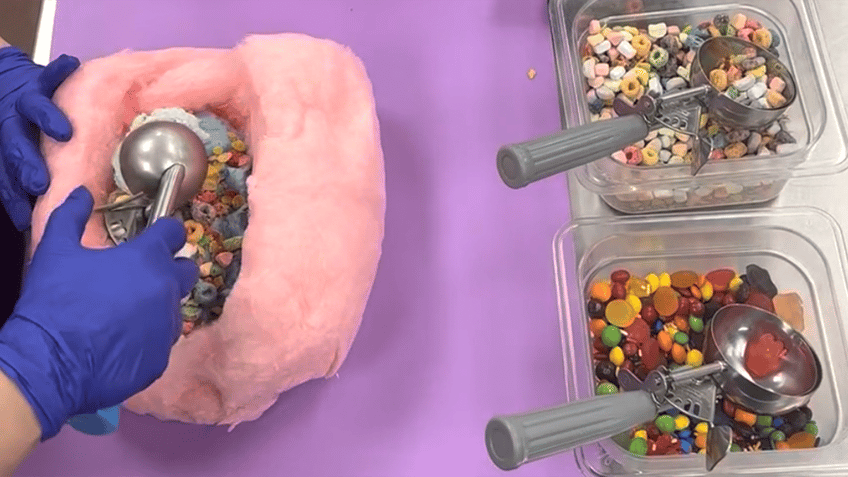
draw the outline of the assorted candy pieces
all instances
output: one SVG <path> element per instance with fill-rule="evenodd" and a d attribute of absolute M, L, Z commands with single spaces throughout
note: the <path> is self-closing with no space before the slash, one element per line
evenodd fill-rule
<path fill-rule="evenodd" d="M 767 50 L 775 56 L 781 39 L 776 31 L 766 28 L 758 21 L 739 13 L 731 17 L 721 14 L 698 25 L 668 25 L 664 23 L 649 24 L 647 30 L 629 26 L 608 26 L 595 19 L 590 23 L 587 40 L 582 49 L 582 71 L 587 84 L 586 95 L 593 121 L 617 117 L 612 105 L 616 97 L 632 104 L 645 94 L 657 96 L 691 87 L 690 75 L 697 48 L 708 38 L 725 35 L 743 38 Z M 786 129 L 788 119 L 784 117 L 762 130 L 733 129 L 723 126 L 704 113 L 699 124 L 701 137 L 710 141 L 710 159 L 732 159 L 755 155 L 767 155 L 788 152 L 797 148 L 797 141 Z M 728 59 L 728 68 L 710 72 L 710 78 L 724 93 L 749 106 L 764 108 L 781 107 L 787 99 L 782 95 L 785 85 L 781 79 L 765 71 L 766 60 L 755 55 L 751 57 Z M 651 132 L 644 140 L 612 154 L 613 159 L 626 164 L 640 166 L 681 165 L 691 162 L 694 138 L 668 128 L 663 128 Z"/>
<path fill-rule="evenodd" d="M 591 283 L 587 304 L 595 364 L 596 394 L 619 393 L 617 373 L 623 367 L 644 380 L 649 372 L 663 365 L 672 370 L 681 366 L 697 367 L 704 364 L 703 348 L 705 327 L 720 308 L 731 303 L 745 303 L 776 314 L 798 331 L 803 331 L 803 309 L 800 297 L 794 293 L 779 293 L 767 270 L 751 263 L 742 275 L 731 269 L 718 269 L 702 274 L 690 270 L 635 276 L 623 269 L 614 271 L 608 280 Z M 804 407 L 781 416 L 758 414 L 753 410 L 741 409 L 719 395 L 715 425 L 729 424 L 734 430 L 733 450 L 738 451 L 771 450 L 815 447 L 819 445 L 818 430 L 809 408 Z M 629 451 L 638 455 L 663 455 L 705 452 L 708 423 L 694 421 L 674 409 L 659 416 L 651 423 L 632 430 Z"/>
<path fill-rule="evenodd" d="M 242 238 L 248 222 L 247 188 L 246 181 L 251 171 L 252 161 L 245 142 L 233 130 L 223 129 L 227 123 L 206 111 L 197 113 L 198 123 L 205 134 L 201 136 L 209 154 L 207 174 L 201 190 L 191 201 L 176 210 L 174 216 L 183 221 L 186 229 L 187 243 L 177 255 L 194 259 L 200 268 L 200 277 L 191 294 L 182 304 L 183 334 L 188 335 L 196 328 L 219 318 L 222 312 L 224 302 L 233 287 L 241 267 L 241 254 Z M 129 197 L 120 190 L 110 194 L 108 204 Z"/>

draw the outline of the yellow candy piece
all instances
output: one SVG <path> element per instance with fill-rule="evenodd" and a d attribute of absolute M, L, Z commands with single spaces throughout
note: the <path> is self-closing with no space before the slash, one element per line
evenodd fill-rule
<path fill-rule="evenodd" d="M 240 152 L 245 152 L 246 150 L 246 144 L 242 141 L 238 139 L 232 142 L 232 148 L 237 151 Z"/>
<path fill-rule="evenodd" d="M 642 305 L 641 301 L 637 296 L 632 294 L 628 294 L 625 299 L 631 306 L 637 314 L 641 311 Z"/>
<path fill-rule="evenodd" d="M 702 114 L 700 117 L 700 119 L 699 128 L 704 129 L 702 128 L 706 127 L 707 121 L 708 123 L 709 115 L 707 114 Z"/>
<path fill-rule="evenodd" d="M 651 292 L 655 291 L 659 286 L 659 278 L 656 274 L 652 273 L 648 275 L 647 275 L 645 279 L 649 284 Z"/>
<path fill-rule="evenodd" d="M 657 151 L 649 147 L 646 147 L 641 150 L 642 160 L 641 164 L 648 166 L 651 166 L 657 164 L 659 157 Z"/>
<path fill-rule="evenodd" d="M 720 91 L 724 91 L 728 86 L 728 82 L 727 73 L 721 69 L 717 68 L 712 70 L 709 74 L 709 78 L 714 87 Z"/>
<path fill-rule="evenodd" d="M 203 236 L 204 232 L 204 228 L 202 224 L 193 220 L 188 220 L 184 222 L 184 226 L 186 230 L 186 241 L 195 245 L 199 239 Z"/>
<path fill-rule="evenodd" d="M 620 84 L 620 88 L 627 98 L 631 99 L 635 99 L 641 96 L 642 87 L 638 80 L 635 76 L 626 77 L 622 80 Z"/>
<path fill-rule="evenodd" d="M 227 134 L 229 140 L 232 141 L 236 140 L 237 138 L 236 134 L 234 132 L 230 131 L 228 131 Z"/>
<path fill-rule="evenodd" d="M 620 328 L 625 328 L 631 325 L 636 318 L 637 314 L 631 305 L 625 300 L 616 299 L 609 302 L 606 307 L 605 311 L 605 315 L 609 323 Z"/>
<path fill-rule="evenodd" d="M 670 287 L 671 285 L 671 278 L 669 273 L 665 272 L 664 272 L 660 274 L 659 279 L 659 287 Z"/>
<path fill-rule="evenodd" d="M 641 438 L 647 440 L 647 434 L 646 430 L 637 430 L 634 434 L 633 438 Z"/>
<path fill-rule="evenodd" d="M 636 55 L 643 58 L 647 56 L 650 51 L 652 44 L 650 39 L 644 35 L 636 34 L 631 42 L 631 46 L 632 45 L 636 51 Z"/>
<path fill-rule="evenodd" d="M 702 455 L 706 454 L 706 450 L 705 448 L 701 448 L 698 452 L 698 454 L 702 454 Z"/>
<path fill-rule="evenodd" d="M 763 65 L 759 67 L 751 70 L 748 73 L 752 75 L 756 78 L 759 78 L 766 75 L 767 71 L 766 65 Z"/>
<path fill-rule="evenodd" d="M 213 180 L 207 179 L 203 181 L 202 190 L 205 191 L 214 191 L 217 189 L 218 185 L 218 180 Z"/>
<path fill-rule="evenodd" d="M 199 267 L 200 276 L 202 277 L 206 277 L 210 275 L 211 273 L 212 266 L 212 262 L 208 262 L 201 264 Z"/>
<path fill-rule="evenodd" d="M 741 278 L 737 275 L 732 279 L 731 280 L 728 285 L 728 289 L 733 292 L 737 291 L 739 287 L 743 282 Z"/>
<path fill-rule="evenodd" d="M 220 198 L 220 201 L 222 204 L 229 205 L 232 203 L 232 198 L 229 196 L 228 196 L 225 195 Z"/>
<path fill-rule="evenodd" d="M 635 37 L 635 36 L 639 35 L 639 30 L 636 28 L 632 26 L 625 26 L 624 25 L 623 30 L 624 31 Z"/>
<path fill-rule="evenodd" d="M 675 428 L 678 430 L 682 430 L 688 428 L 688 427 L 690 423 L 688 417 L 682 414 L 679 414 L 674 420 L 675 424 Z"/>
<path fill-rule="evenodd" d="M 767 90 L 766 99 L 770 107 L 775 108 L 779 108 L 783 106 L 787 101 L 785 97 L 780 93 L 774 90 Z"/>
<path fill-rule="evenodd" d="M 639 67 L 635 67 L 632 71 L 634 75 L 638 80 L 642 86 L 647 86 L 649 79 L 649 75 L 648 71 Z"/>
<path fill-rule="evenodd" d="M 703 363 L 703 354 L 698 349 L 692 349 L 687 353 L 686 362 L 687 365 L 693 367 L 700 367 Z"/>
<path fill-rule="evenodd" d="M 223 169 L 224 165 L 218 162 L 214 162 L 214 163 L 209 164 L 207 171 L 207 176 L 214 174 L 218 174 Z"/>
<path fill-rule="evenodd" d="M 616 346 L 610 351 L 609 356 L 610 361 L 617 366 L 621 366 L 623 363 L 625 358 L 621 347 Z"/>
<path fill-rule="evenodd" d="M 212 153 L 215 155 L 218 155 L 223 154 L 223 148 L 220 146 L 216 146 L 212 149 Z"/>
<path fill-rule="evenodd" d="M 752 40 L 757 45 L 761 47 L 766 49 L 770 47 L 772 43 L 772 37 L 771 33 L 768 29 L 764 28 L 760 28 L 754 32 Z"/>
<path fill-rule="evenodd" d="M 707 302 L 712 298 L 714 290 L 712 284 L 707 280 L 701 288 L 700 287 L 702 297 L 702 301 Z"/>
<path fill-rule="evenodd" d="M 638 298 L 644 298 L 650 296 L 651 290 L 649 283 L 643 280 L 636 277 L 631 277 L 626 284 L 626 289 L 627 293 L 635 295 Z"/>
<path fill-rule="evenodd" d="M 701 422 L 696 425 L 695 429 L 695 433 L 698 434 L 705 434 L 709 431 L 709 427 L 708 423 L 704 422 Z"/>

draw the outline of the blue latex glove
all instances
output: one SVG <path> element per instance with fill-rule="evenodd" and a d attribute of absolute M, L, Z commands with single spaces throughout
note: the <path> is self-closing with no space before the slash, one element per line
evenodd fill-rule
<path fill-rule="evenodd" d="M 49 175 L 38 147 L 39 129 L 56 140 L 65 141 L 71 139 L 72 131 L 69 121 L 50 99 L 58 86 L 81 64 L 77 58 L 63 55 L 44 67 L 34 64 L 25 53 L 14 47 L 0 48 L 0 201 L 17 229 L 22 231 L 30 225 L 32 210 L 28 195 L 41 195 L 48 189 Z"/>
<path fill-rule="evenodd" d="M 97 250 L 84 248 L 80 241 L 93 206 L 92 195 L 83 187 L 79 187 L 51 214 L 24 281 L 22 293 L 12 315 L 0 331 L 0 369 L 15 381 L 33 408 L 42 428 L 42 440 L 53 437 L 69 417 L 116 405 L 148 386 L 165 371 L 171 348 L 181 333 L 180 299 L 191 291 L 198 278 L 198 268 L 192 260 L 173 256 L 185 244 L 185 229 L 177 219 L 161 218 L 133 240 L 113 248 Z"/>

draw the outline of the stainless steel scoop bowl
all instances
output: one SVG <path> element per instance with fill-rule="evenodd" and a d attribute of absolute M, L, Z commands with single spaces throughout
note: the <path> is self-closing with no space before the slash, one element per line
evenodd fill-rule
<path fill-rule="evenodd" d="M 754 44 L 736 37 L 716 37 L 704 41 L 698 49 L 691 68 L 692 88 L 672 92 L 656 98 L 644 94 L 633 106 L 616 98 L 614 108 L 619 117 L 589 123 L 525 142 L 502 146 L 497 154 L 497 167 L 502 180 L 510 187 L 516 189 L 545 178 L 607 157 L 611 154 L 644 139 L 651 130 L 668 127 L 692 136 L 698 136 L 701 111 L 707 111 L 723 123 L 731 126 L 752 129 L 763 128 L 777 119 L 793 104 L 797 95 L 797 84 L 787 67 L 768 51 Z M 727 57 L 744 52 L 746 48 L 754 48 L 758 55 L 766 59 L 767 71 L 782 78 L 786 84 L 784 92 L 787 102 L 780 108 L 767 110 L 750 107 L 734 101 L 717 90 L 708 79 L 709 73 Z M 696 139 L 691 171 L 694 176 L 706 162 L 708 151 L 704 151 L 700 139 Z"/>
<path fill-rule="evenodd" d="M 643 383 L 631 373 L 618 369 L 618 381 L 624 392 L 595 397 L 543 410 L 522 414 L 496 417 L 490 420 L 485 431 L 485 441 L 491 459 L 500 469 L 511 470 L 523 464 L 619 434 L 654 419 L 657 414 L 674 408 L 698 420 L 713 422 L 718 388 L 726 397 L 741 406 L 760 414 L 783 414 L 806 404 L 822 382 L 822 368 L 816 354 L 803 337 L 776 316 L 748 305 L 729 305 L 718 311 L 706 326 L 704 351 L 705 365 L 696 368 L 684 367 L 670 371 L 662 368 L 651 372 Z M 787 353 L 778 370 L 767 377 L 756 379 L 751 376 L 743 362 L 747 343 L 768 332 L 784 343 Z M 706 468 L 710 470 L 727 454 L 731 445 L 731 429 L 722 427 L 711 427 L 708 437 Z"/>
<path fill-rule="evenodd" d="M 807 404 L 822 380 L 822 368 L 818 358 L 803 336 L 777 317 L 761 309 L 745 305 L 734 305 L 721 309 L 706 328 L 704 358 L 706 362 L 722 361 L 728 365 L 728 370 L 713 377 L 729 399 L 743 407 L 765 414 L 781 414 Z M 783 342 L 787 353 L 778 371 L 763 378 L 755 378 L 746 369 L 744 362 L 745 349 L 749 342 L 767 333 Z"/>
<path fill-rule="evenodd" d="M 129 133 L 120 146 L 119 159 L 120 173 L 125 183 L 132 193 L 141 193 L 154 198 L 151 211 L 148 215 L 148 226 L 157 219 L 172 214 L 178 204 L 187 202 L 200 191 L 207 172 L 207 159 L 203 142 L 191 129 L 181 124 L 167 121 L 152 121 L 141 126 Z"/>

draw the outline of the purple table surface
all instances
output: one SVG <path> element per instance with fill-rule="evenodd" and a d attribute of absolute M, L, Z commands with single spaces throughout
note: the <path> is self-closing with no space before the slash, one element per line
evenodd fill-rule
<path fill-rule="evenodd" d="M 55 438 L 41 445 L 19 470 L 19 475 L 217 476 L 221 475 L 364 476 L 570 476 L 579 474 L 571 452 L 536 462 L 509 473 L 500 472 L 489 460 L 482 435 L 487 421 L 494 415 L 560 404 L 565 397 L 551 247 L 553 236 L 568 220 L 568 194 L 563 180 L 547 180 L 518 191 L 507 188 L 496 174 L 495 155 L 500 144 L 527 139 L 559 129 L 555 72 L 544 0 L 306 0 L 300 1 L 170 0 L 78 0 L 58 2 L 52 55 L 71 53 L 84 61 L 126 49 L 147 50 L 178 46 L 231 47 L 249 33 L 300 32 L 348 45 L 364 61 L 374 87 L 386 164 L 387 212 L 383 256 L 361 328 L 338 378 L 309 382 L 287 392 L 257 421 L 245 423 L 228 433 L 226 428 L 162 422 L 123 411 L 119 432 L 105 437 L 87 437 L 67 427 Z M 538 73 L 532 81 L 526 74 L 531 67 Z"/>

